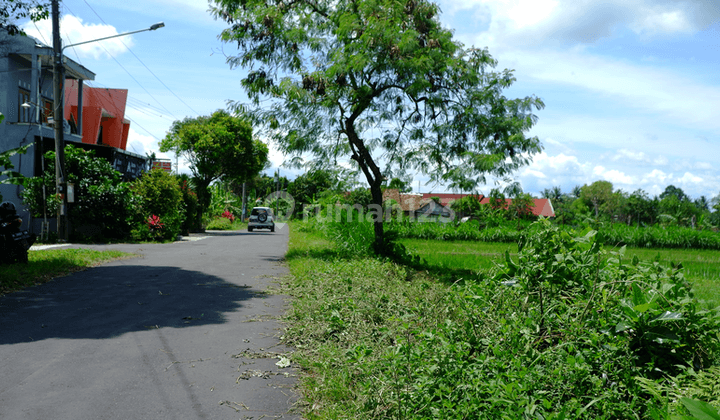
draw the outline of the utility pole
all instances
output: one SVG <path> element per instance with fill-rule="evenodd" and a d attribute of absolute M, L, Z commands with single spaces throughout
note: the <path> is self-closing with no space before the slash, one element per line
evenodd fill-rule
<path fill-rule="evenodd" d="M 62 59 L 62 48 L 60 34 L 60 25 L 59 0 L 52 0 L 52 21 L 53 43 L 53 75 L 54 97 L 53 112 L 56 161 L 55 170 L 56 186 L 56 194 L 62 201 L 58 207 L 57 216 L 57 233 L 59 241 L 67 241 L 67 195 L 65 189 L 66 182 L 65 175 L 64 134 L 64 80 L 65 74 Z"/>

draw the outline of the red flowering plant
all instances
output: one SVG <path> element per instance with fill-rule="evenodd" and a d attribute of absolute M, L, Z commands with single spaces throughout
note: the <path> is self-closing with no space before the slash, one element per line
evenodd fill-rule
<path fill-rule="evenodd" d="M 235 218 L 235 217 L 232 213 L 227 210 L 225 210 L 225 212 L 221 214 L 221 217 L 227 218 L 230 222 L 234 222 Z"/>
<path fill-rule="evenodd" d="M 147 225 L 150 231 L 152 237 L 157 240 L 163 238 L 163 232 L 165 225 L 161 220 L 159 216 L 153 214 L 147 218 Z"/>

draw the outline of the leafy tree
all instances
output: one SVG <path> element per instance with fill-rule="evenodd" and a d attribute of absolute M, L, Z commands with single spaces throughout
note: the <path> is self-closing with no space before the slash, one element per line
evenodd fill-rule
<path fill-rule="evenodd" d="M 438 20 L 439 6 L 427 0 L 320 0 L 274 1 L 215 0 L 211 10 L 215 17 L 232 25 L 220 34 L 223 41 L 237 45 L 240 51 L 227 59 L 231 67 L 244 66 L 250 70 L 242 82 L 252 103 L 255 121 L 266 124 L 267 133 L 285 153 L 293 156 L 310 155 L 327 163 L 348 157 L 355 162 L 366 178 L 374 204 L 382 205 L 382 186 L 386 175 L 398 170 L 413 169 L 426 174 L 433 180 L 459 184 L 463 180 L 484 181 L 487 174 L 504 177 L 529 161 L 529 157 L 541 150 L 539 139 L 524 135 L 537 120 L 532 111 L 544 106 L 539 98 L 508 99 L 501 93 L 515 81 L 512 70 L 493 71 L 497 63 L 485 49 L 464 48 Z M 379 217 L 374 224 L 374 251 L 381 253 L 390 248 L 384 238 L 383 221 Z M 236 109 L 247 109 L 244 105 L 235 102 Z"/>
<path fill-rule="evenodd" d="M 614 191 L 601 207 L 601 211 L 612 221 L 621 222 L 626 222 L 628 212 L 627 205 L 627 194 L 621 191 Z"/>
<path fill-rule="evenodd" d="M 520 193 L 515 196 L 512 200 L 509 206 L 508 211 L 510 215 L 518 220 L 529 219 L 533 217 L 532 210 L 534 206 L 534 201 L 531 195 L 526 193 Z"/>
<path fill-rule="evenodd" d="M 643 189 L 638 189 L 628 196 L 626 201 L 627 213 L 636 224 L 639 227 L 641 223 L 649 225 L 653 224 L 657 213 L 657 200 L 651 199 L 647 193 Z"/>
<path fill-rule="evenodd" d="M 550 199 L 553 203 L 562 201 L 564 199 L 564 195 L 562 192 L 561 187 L 555 186 L 549 189 L 547 188 L 542 191 L 542 197 L 545 198 Z"/>
<path fill-rule="evenodd" d="M 0 0 L 0 27 L 5 28 L 10 35 L 22 34 L 24 33 L 17 25 L 15 21 L 29 17 L 34 22 L 45 19 L 49 16 L 50 8 L 50 3 L 41 1 L 33 0 L 19 1 L 21 0 Z"/>
<path fill-rule="evenodd" d="M 199 203 L 198 220 L 202 220 L 202 214 L 210 204 L 209 184 L 220 178 L 242 182 L 251 178 L 261 171 L 267 162 L 268 149 L 266 145 L 258 140 L 253 139 L 251 124 L 247 119 L 232 115 L 220 109 L 210 116 L 203 116 L 196 118 L 187 118 L 181 121 L 175 121 L 166 137 L 160 142 L 160 151 L 165 152 L 172 150 L 189 161 L 194 180 Z"/>
<path fill-rule="evenodd" d="M 247 181 L 246 190 L 246 194 L 254 200 L 258 199 L 263 200 L 278 188 L 282 190 L 288 189 L 290 182 L 285 176 L 280 176 L 278 181 L 276 181 L 275 177 L 264 174 L 258 174 Z M 232 185 L 233 190 L 238 196 L 242 196 L 242 183 L 233 182 Z"/>
<path fill-rule="evenodd" d="M 178 179 L 179 185 L 181 189 L 183 200 L 183 205 L 185 217 L 181 227 L 181 231 L 184 235 L 188 235 L 192 231 L 199 231 L 201 227 L 194 215 L 196 215 L 198 210 L 198 199 L 190 178 L 187 174 L 179 174 Z"/>
<path fill-rule="evenodd" d="M 185 214 L 183 204 L 183 193 L 179 179 L 161 169 L 155 169 L 145 173 L 133 183 L 132 188 L 135 198 L 135 226 L 133 232 L 134 239 L 143 240 L 160 238 L 166 240 L 175 238 L 181 231 Z M 162 225 L 158 232 L 153 232 L 149 222 L 153 216 L 157 217 Z"/>
<path fill-rule="evenodd" d="M 704 212 L 709 211 L 710 207 L 710 202 L 707 198 L 707 197 L 703 195 L 693 201 L 695 205 L 700 211 Z"/>
<path fill-rule="evenodd" d="M 324 170 L 313 170 L 299 176 L 288 185 L 288 193 L 295 199 L 296 203 L 300 204 L 300 211 L 306 205 L 314 202 L 316 197 L 321 193 L 328 190 L 332 187 L 332 174 Z"/>
<path fill-rule="evenodd" d="M 409 193 L 412 189 L 411 184 L 412 180 L 404 180 L 396 177 L 391 179 L 386 188 L 393 189 L 397 189 L 401 193 Z"/>
<path fill-rule="evenodd" d="M 468 195 L 452 202 L 450 205 L 451 209 L 457 213 L 461 217 L 480 214 L 481 210 L 480 197 L 475 195 Z"/>
<path fill-rule="evenodd" d="M 662 200 L 670 196 L 674 196 L 680 201 L 689 201 L 689 198 L 684 192 L 681 188 L 672 185 L 668 185 L 664 191 L 659 197 L 661 201 Z"/>
<path fill-rule="evenodd" d="M 613 190 L 613 184 L 607 181 L 597 181 L 589 185 L 585 185 L 581 188 L 580 197 L 587 206 L 591 206 L 594 210 L 596 218 L 599 218 L 600 206 L 606 202 L 611 198 Z"/>
<path fill-rule="evenodd" d="M 658 207 L 658 212 L 664 223 L 674 225 L 676 224 L 684 226 L 694 226 L 700 213 L 697 207 L 688 199 L 682 200 L 680 195 L 674 194 L 668 194 L 663 198 L 659 200 Z"/>

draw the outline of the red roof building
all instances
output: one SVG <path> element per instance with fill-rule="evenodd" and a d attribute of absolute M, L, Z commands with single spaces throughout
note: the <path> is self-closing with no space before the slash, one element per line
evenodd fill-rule
<path fill-rule="evenodd" d="M 431 193 L 413 194 L 403 194 L 395 189 L 386 189 L 383 194 L 383 201 L 392 199 L 398 203 L 405 212 L 415 212 L 434 198 L 437 197 L 443 207 L 449 207 L 451 203 L 462 198 L 469 196 L 477 197 L 481 204 L 488 204 L 491 198 L 485 197 L 481 194 L 477 195 L 471 194 Z M 538 216 L 551 217 L 555 216 L 554 209 L 550 200 L 543 198 L 539 199 L 535 198 L 532 210 L 533 215 Z M 512 199 L 505 199 L 507 208 L 512 203 Z"/>
<path fill-rule="evenodd" d="M 546 198 L 540 198 L 542 199 L 533 198 L 534 206 L 532 209 L 532 213 L 536 216 L 553 217 L 555 216 L 554 209 L 550 200 Z M 481 204 L 490 204 L 490 198 L 486 197 L 481 200 Z M 512 204 L 512 199 L 505 199 L 506 203 L 506 208 Z"/>
<path fill-rule="evenodd" d="M 129 131 L 130 121 L 125 118 L 125 110 L 128 93 L 127 89 L 94 88 L 82 85 L 82 96 L 78 95 L 78 83 L 74 80 L 68 80 L 65 85 L 65 95 L 64 118 L 74 123 L 78 133 L 82 135 L 82 142 L 87 144 L 104 145 L 126 150 Z M 78 103 L 80 96 L 82 101 L 82 127 L 78 127 Z"/>

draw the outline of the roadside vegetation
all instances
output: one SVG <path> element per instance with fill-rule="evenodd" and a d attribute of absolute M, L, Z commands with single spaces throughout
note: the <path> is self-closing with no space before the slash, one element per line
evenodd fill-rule
<path fill-rule="evenodd" d="M 56 277 L 60 277 L 114 260 L 136 257 L 136 255 L 113 250 L 101 251 L 86 249 L 49 249 L 29 252 L 28 264 L 0 265 L 0 295 L 20 290 L 24 288 L 44 283 Z"/>
<path fill-rule="evenodd" d="M 307 418 L 421 419 L 426 418 L 534 418 L 543 419 L 580 418 L 718 419 L 720 376 L 720 317 L 713 294 L 696 290 L 695 283 L 717 284 L 718 257 L 709 251 L 647 250 L 604 247 L 604 231 L 590 228 L 574 231 L 562 229 L 545 220 L 525 227 L 518 244 L 412 240 L 399 240 L 394 261 L 373 256 L 365 241 L 372 236 L 372 223 L 357 221 L 294 222 L 287 259 L 293 276 L 286 287 L 294 299 L 285 340 L 296 349 L 292 359 L 303 368 L 302 387 Z M 673 261 L 694 266 L 692 274 Z"/>

